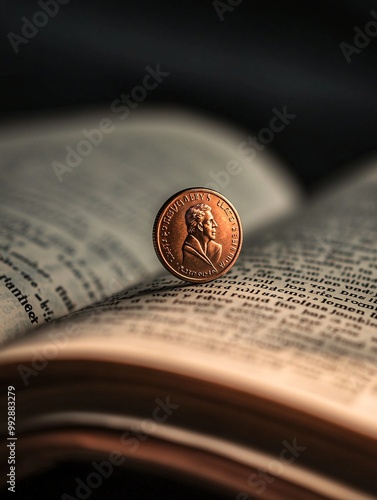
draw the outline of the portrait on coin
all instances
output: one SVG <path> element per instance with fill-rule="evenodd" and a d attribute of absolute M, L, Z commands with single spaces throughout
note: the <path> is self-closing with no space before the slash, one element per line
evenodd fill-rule
<path fill-rule="evenodd" d="M 215 269 L 221 257 L 222 249 L 222 245 L 214 241 L 216 237 L 216 229 L 218 226 L 213 216 L 211 207 L 204 203 L 197 203 L 189 208 L 185 214 L 185 220 L 188 234 L 182 246 L 183 258 L 183 265 L 190 269 L 197 269 L 208 268 Z"/>

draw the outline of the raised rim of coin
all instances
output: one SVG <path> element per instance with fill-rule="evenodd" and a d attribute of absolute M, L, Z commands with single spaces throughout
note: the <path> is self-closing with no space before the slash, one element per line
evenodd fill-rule
<path fill-rule="evenodd" d="M 171 274 L 182 280 L 193 283 L 202 283 L 214 280 L 222 276 L 229 271 L 236 261 L 240 253 L 243 241 L 243 232 L 240 217 L 233 205 L 227 198 L 217 191 L 208 188 L 200 187 L 191 187 L 179 191 L 167 199 L 158 212 L 155 219 L 153 227 L 153 245 L 157 256 L 161 263 Z M 178 212 L 179 206 L 184 206 L 184 197 L 193 194 L 195 198 L 195 193 L 200 193 L 218 198 L 216 205 L 216 211 L 218 207 L 223 210 L 222 219 L 227 219 L 229 225 L 231 244 L 226 245 L 233 251 L 227 250 L 227 254 L 217 269 L 214 265 L 207 273 L 188 269 L 184 269 L 184 267 L 177 257 L 178 249 L 182 249 L 182 242 L 186 241 L 182 235 L 177 238 L 180 242 L 179 245 L 167 230 L 172 217 Z M 188 235 L 185 223 L 180 222 L 179 228 L 185 227 L 181 232 L 186 234 L 186 239 Z M 192 207 L 192 202 L 201 200 L 197 198 L 186 200 Z M 233 236 L 237 236 L 237 238 L 232 239 L 232 232 L 234 232 Z M 181 205 L 173 205 L 179 201 Z M 237 240 L 237 245 L 232 243 Z M 222 248 L 221 244 L 216 245 Z M 169 239 L 173 241 L 170 244 Z M 206 198 L 203 202 L 208 201 Z"/>

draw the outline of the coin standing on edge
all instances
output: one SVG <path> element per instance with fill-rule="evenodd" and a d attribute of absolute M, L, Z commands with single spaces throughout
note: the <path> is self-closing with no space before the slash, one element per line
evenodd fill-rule
<path fill-rule="evenodd" d="M 194 187 L 180 191 L 167 200 L 157 214 L 153 229 L 153 243 L 157 256 L 166 269 L 175 276 L 186 281 L 200 283 L 211 281 L 225 274 L 235 264 L 241 249 L 243 236 L 239 215 L 231 203 L 219 193 L 211 189 Z"/>

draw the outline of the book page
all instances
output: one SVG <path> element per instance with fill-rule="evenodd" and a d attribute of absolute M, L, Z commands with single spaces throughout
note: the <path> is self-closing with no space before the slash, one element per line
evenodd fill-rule
<path fill-rule="evenodd" d="M 375 413 L 377 406 L 377 250 L 377 168 L 363 182 L 356 182 L 320 199 L 301 213 L 281 223 L 260 231 L 247 241 L 239 259 L 230 273 L 215 281 L 197 285 L 185 284 L 165 274 L 147 285 L 133 287 L 97 305 L 74 314 L 70 320 L 55 324 L 53 329 L 42 330 L 32 340 L 36 358 L 50 347 L 54 352 L 53 357 L 88 357 L 112 359 L 149 365 L 236 385 L 254 393 L 289 402 L 328 419 L 339 419 L 343 424 L 377 436 Z M 4 359 L 19 359 L 24 348 L 22 344 L 4 351 Z M 30 344 L 24 344 L 30 351 Z"/>
<path fill-rule="evenodd" d="M 135 112 L 134 116 L 124 121 L 113 118 L 110 109 L 70 119 L 51 119 L 23 126 L 19 124 L 2 131 L 0 183 L 0 343 L 91 303 L 98 301 L 153 275 L 161 268 L 150 241 L 154 217 L 163 202 L 176 191 L 194 185 L 212 185 L 217 182 L 218 188 L 235 201 L 243 214 L 245 231 L 291 209 L 297 201 L 297 189 L 267 154 L 262 152 L 252 161 L 242 155 L 238 147 L 244 136 L 188 112 L 152 110 Z M 254 202 L 249 205 L 250 194 Z"/>

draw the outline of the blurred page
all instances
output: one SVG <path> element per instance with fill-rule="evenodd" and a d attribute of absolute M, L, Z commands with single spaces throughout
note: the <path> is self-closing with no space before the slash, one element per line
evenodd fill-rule
<path fill-rule="evenodd" d="M 261 231 L 245 243 L 243 252 L 229 274 L 213 282 L 195 285 L 182 283 L 166 274 L 148 284 L 137 286 L 118 294 L 98 305 L 73 314 L 70 322 L 62 321 L 49 330 L 39 332 L 33 339 L 33 348 L 39 353 L 44 343 L 54 347 L 55 356 L 102 358 L 149 365 L 231 385 L 305 409 L 315 414 L 377 437 L 375 414 L 377 407 L 377 365 L 375 359 L 377 348 L 377 267 L 376 262 L 377 170 L 375 166 L 364 178 L 318 200 L 301 214 Z M 22 353 L 27 359 L 30 346 L 26 341 L 4 352 L 4 357 L 19 359 Z"/>
<path fill-rule="evenodd" d="M 297 189 L 266 152 L 259 152 L 250 162 L 250 156 L 245 156 L 240 145 L 245 139 L 243 135 L 187 112 L 138 111 L 125 122 L 113 117 L 110 110 L 103 109 L 97 113 L 69 119 L 48 119 L 26 125 L 11 126 L 3 130 L 0 148 L 2 166 L 0 174 L 0 309 L 1 313 L 0 342 L 111 295 L 155 274 L 161 267 L 153 252 L 151 233 L 154 218 L 163 201 L 180 189 L 198 185 L 216 187 L 237 204 L 246 232 L 288 211 L 297 203 Z"/>

